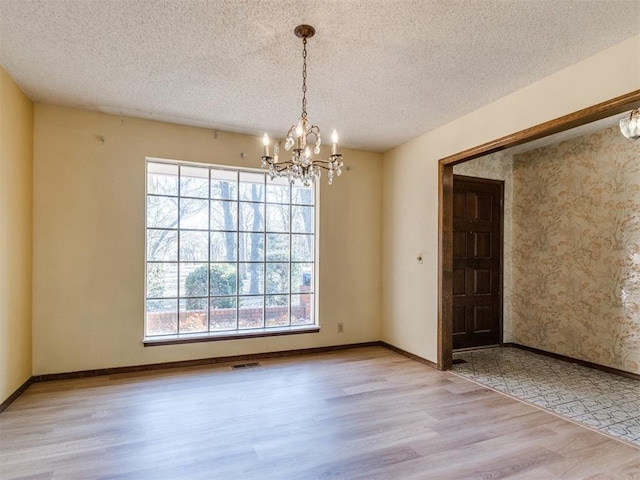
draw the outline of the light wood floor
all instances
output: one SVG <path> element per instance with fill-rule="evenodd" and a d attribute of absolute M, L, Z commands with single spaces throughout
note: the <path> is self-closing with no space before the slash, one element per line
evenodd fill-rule
<path fill-rule="evenodd" d="M 379 347 L 261 361 L 260 367 L 237 371 L 225 365 L 34 384 L 0 416 L 0 479 L 20 479 L 181 479 L 298 479 L 483 479 L 514 478 L 543 480 L 561 478 L 640 478 L 640 450 L 446 372 L 440 372 Z"/>

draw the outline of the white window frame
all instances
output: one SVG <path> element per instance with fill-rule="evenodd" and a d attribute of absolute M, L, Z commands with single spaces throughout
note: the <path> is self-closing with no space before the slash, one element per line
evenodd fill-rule
<path fill-rule="evenodd" d="M 293 202 L 293 188 L 289 188 L 289 203 L 267 202 L 267 187 L 271 181 L 268 172 L 258 169 L 147 157 L 145 163 L 145 283 L 144 334 L 143 343 L 147 346 L 165 344 L 277 335 L 318 332 L 320 328 L 318 320 L 319 226 L 319 188 L 312 185 L 312 205 Z M 208 257 L 206 261 L 198 260 L 198 264 L 206 264 L 208 269 L 217 264 L 235 264 L 236 292 L 223 297 L 213 294 L 207 280 L 207 294 L 198 298 L 181 293 L 180 267 L 190 264 L 194 265 L 196 261 L 185 262 L 181 256 L 180 238 L 191 232 L 207 234 Z M 212 197 L 211 190 L 212 172 L 227 172 L 236 175 L 236 196 L 230 202 L 235 204 L 235 261 L 212 261 L 211 245 L 212 233 L 223 233 L 211 224 L 211 213 L 212 203 L 221 200 Z M 241 228 L 241 205 L 252 202 L 240 198 L 240 178 L 244 174 L 264 176 L 262 200 L 252 204 L 263 206 L 262 227 L 261 231 L 251 230 L 255 234 L 262 233 L 262 260 L 242 260 L 239 250 L 239 234 L 251 234 Z M 167 194 L 149 192 L 149 164 L 163 164 L 177 168 L 179 172 L 186 168 L 208 169 L 208 188 L 207 197 L 191 197 L 182 194 L 180 173 L 177 181 L 177 194 Z M 149 198 L 177 199 L 178 206 L 184 200 L 209 201 L 207 228 L 189 228 L 181 226 L 180 209 L 177 206 L 177 224 L 173 227 L 149 225 Z M 313 250 L 310 261 L 296 261 L 291 258 L 293 235 L 310 235 L 294 231 L 291 218 L 293 208 L 303 209 L 313 206 Z M 149 270 L 153 265 L 176 265 L 176 290 L 167 296 L 155 297 L 149 294 Z M 177 240 L 175 259 L 159 261 L 149 257 L 149 238 L 152 231 L 159 232 L 174 232 Z M 150 306 L 151 302 L 170 304 L 175 302 L 175 331 L 149 332 Z M 197 300 L 203 305 L 206 301 L 206 331 L 181 331 L 182 314 L 186 314 L 188 302 Z M 235 327 L 212 329 L 213 306 L 211 302 L 222 298 L 228 299 L 235 298 L 235 306 L 226 309 L 235 308 Z M 250 264 L 262 264 L 262 293 L 243 293 L 239 291 L 240 267 Z M 286 325 L 267 324 L 267 299 L 270 295 L 288 298 L 288 321 Z M 267 286 L 267 266 L 275 263 L 287 265 L 288 277 L 288 292 L 269 293 Z M 287 231 L 267 231 L 267 205 L 289 205 L 289 225 Z M 267 261 L 267 238 L 269 234 L 289 235 L 288 260 Z M 250 298 L 259 303 L 258 298 L 262 299 L 262 323 L 258 326 L 241 326 L 240 302 Z M 309 293 L 297 288 L 292 281 L 294 266 L 302 266 L 312 264 Z M 293 297 L 301 301 L 295 308 L 299 310 L 305 298 L 303 310 L 313 316 L 312 321 L 292 323 Z M 300 183 L 290 186 L 301 188 Z"/>

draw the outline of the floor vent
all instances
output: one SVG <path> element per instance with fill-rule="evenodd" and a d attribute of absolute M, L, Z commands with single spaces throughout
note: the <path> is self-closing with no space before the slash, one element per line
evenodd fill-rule
<path fill-rule="evenodd" d="M 453 359 L 452 364 L 454 365 L 467 363 L 468 362 L 464 359 L 460 358 L 455 358 L 457 359 Z"/>
<path fill-rule="evenodd" d="M 236 364 L 231 366 L 232 369 L 243 369 L 259 367 L 261 363 L 257 362 L 251 362 L 253 363 Z"/>

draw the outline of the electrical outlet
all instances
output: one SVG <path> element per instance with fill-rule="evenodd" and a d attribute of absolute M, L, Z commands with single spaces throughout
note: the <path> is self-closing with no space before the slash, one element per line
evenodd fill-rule
<path fill-rule="evenodd" d="M 342 322 L 338 322 L 337 331 L 339 333 L 343 333 L 344 331 L 344 323 Z"/>

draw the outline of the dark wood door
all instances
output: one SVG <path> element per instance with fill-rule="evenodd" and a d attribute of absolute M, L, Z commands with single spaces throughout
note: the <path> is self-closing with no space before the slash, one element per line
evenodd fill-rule
<path fill-rule="evenodd" d="M 493 345 L 501 343 L 502 325 L 502 260 L 502 214 L 503 182 L 499 181 L 454 175 L 453 192 L 453 348 L 457 349 Z"/>

